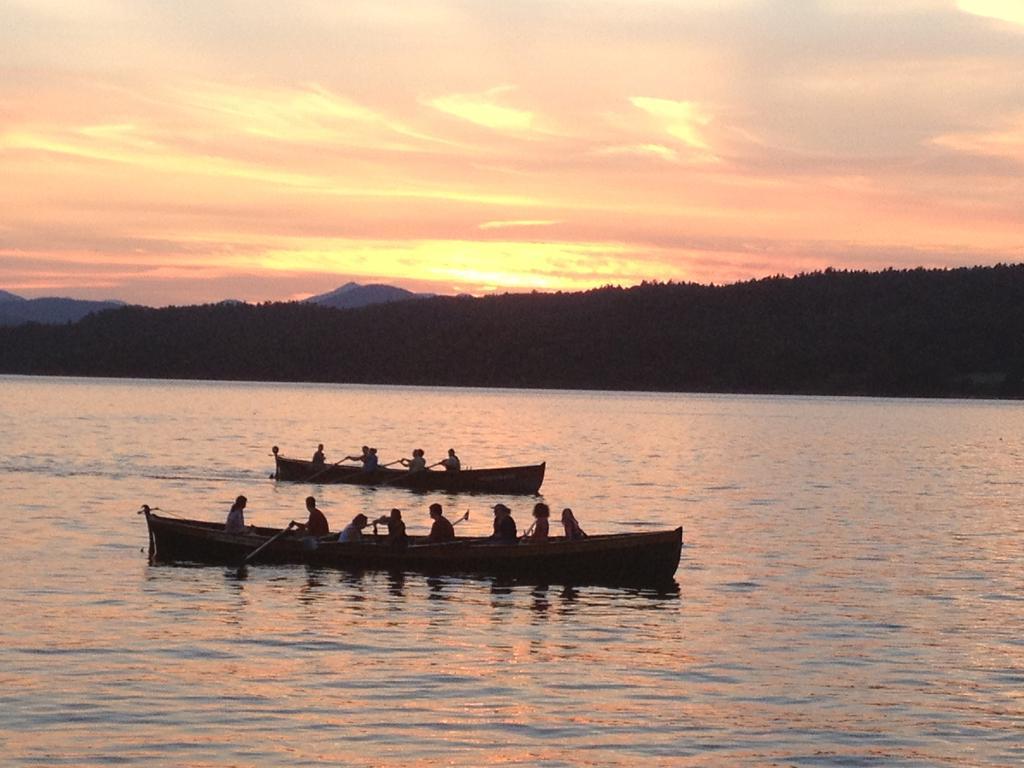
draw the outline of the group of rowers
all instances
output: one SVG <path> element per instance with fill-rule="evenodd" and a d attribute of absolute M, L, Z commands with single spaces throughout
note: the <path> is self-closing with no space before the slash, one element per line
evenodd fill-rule
<path fill-rule="evenodd" d="M 360 454 L 347 456 L 336 463 L 340 464 L 343 461 L 360 461 L 364 472 L 373 472 L 382 466 L 386 467 L 395 464 L 400 464 L 407 468 L 409 472 L 418 472 L 437 466 L 442 466 L 447 472 L 458 472 L 461 468 L 461 462 L 454 449 L 449 449 L 447 458 L 428 466 L 423 449 L 417 448 L 413 450 L 411 458 L 402 458 L 384 465 L 380 465 L 376 448 L 363 445 Z M 319 444 L 312 457 L 312 463 L 317 466 L 326 466 L 326 458 L 323 444 Z"/>
<path fill-rule="evenodd" d="M 549 524 L 550 510 L 547 504 L 538 501 L 533 508 L 533 523 L 521 537 L 510 508 L 501 503 L 493 505 L 494 521 L 490 541 L 499 544 L 514 544 L 520 541 L 543 543 L 549 539 Z M 364 539 L 364 530 L 371 525 L 376 535 L 378 526 L 385 526 L 388 532 L 386 542 L 393 547 L 406 546 L 408 539 L 401 511 L 395 507 L 391 512 L 372 521 L 364 513 L 359 513 L 337 536 L 338 542 L 358 542 Z M 311 537 L 321 538 L 332 535 L 326 516 L 317 508 L 315 496 L 308 496 L 305 501 L 308 518 L 304 524 L 293 520 L 288 526 Z M 432 525 L 426 543 L 444 543 L 455 540 L 455 525 L 468 518 L 468 512 L 454 523 L 445 517 L 442 505 L 435 502 L 428 507 Z M 246 496 L 238 496 L 227 516 L 224 530 L 229 533 L 242 533 L 245 528 L 244 512 L 247 502 Z M 561 515 L 565 538 L 570 541 L 586 538 L 587 534 L 583 531 L 570 508 L 564 508 Z"/>

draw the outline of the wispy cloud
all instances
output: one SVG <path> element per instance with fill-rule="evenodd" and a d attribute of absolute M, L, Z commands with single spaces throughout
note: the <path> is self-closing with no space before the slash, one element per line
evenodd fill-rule
<path fill-rule="evenodd" d="M 268 299 L 278 283 L 284 296 L 329 287 L 334 278 L 412 280 L 437 286 L 570 288 L 653 279 L 727 280 L 836 264 L 905 265 L 1010 260 L 1019 253 L 1024 145 L 1024 55 L 1020 3 L 977 0 L 818 0 L 814 2 L 561 0 L 538 3 L 374 2 L 275 4 L 257 0 L 231 14 L 219 3 L 194 6 L 187 17 L 165 2 L 14 0 L 0 29 L 0 204 L 0 280 L 54 284 L 61 272 L 156 295 L 162 283 L 181 300 L 257 280 Z"/>
<path fill-rule="evenodd" d="M 529 227 L 548 227 L 561 223 L 557 220 L 506 220 L 502 221 L 490 221 L 482 223 L 478 226 L 482 230 L 490 230 Z"/>
<path fill-rule="evenodd" d="M 535 118 L 532 112 L 504 105 L 499 102 L 502 96 L 514 91 L 514 87 L 508 85 L 495 87 L 481 93 L 463 94 L 452 94 L 431 99 L 428 103 L 436 109 L 442 112 L 483 127 L 498 131 L 525 132 L 533 128 Z"/>
<path fill-rule="evenodd" d="M 953 150 L 970 154 L 989 155 L 1024 162 L 1024 114 L 1021 114 L 1007 124 L 998 128 L 974 132 L 952 133 L 938 137 L 933 141 L 936 145 Z"/>
<path fill-rule="evenodd" d="M 957 0 L 957 7 L 964 12 L 1024 26 L 1024 4 L 1017 0 Z"/>

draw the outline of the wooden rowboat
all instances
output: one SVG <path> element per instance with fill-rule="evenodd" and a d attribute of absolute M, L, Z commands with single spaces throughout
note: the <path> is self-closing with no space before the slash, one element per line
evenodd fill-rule
<path fill-rule="evenodd" d="M 275 452 L 276 467 L 275 480 L 285 481 L 394 487 L 418 491 L 438 491 L 451 493 L 526 494 L 537 494 L 542 484 L 545 472 L 545 464 L 483 469 L 464 469 L 454 472 L 439 470 L 422 470 L 414 473 L 404 469 L 382 468 L 366 473 L 360 466 L 336 464 L 317 464 L 311 461 L 284 457 Z"/>
<path fill-rule="evenodd" d="M 443 544 L 427 543 L 424 537 L 411 537 L 407 546 L 398 549 L 372 537 L 360 542 L 337 542 L 335 534 L 317 539 L 290 532 L 269 542 L 281 530 L 250 526 L 242 533 L 226 533 L 223 524 L 166 517 L 144 508 L 150 536 L 150 553 L 154 561 L 211 563 L 237 567 L 256 549 L 267 543 L 249 562 L 253 564 L 300 564 L 356 570 L 414 571 L 433 574 L 497 575 L 528 583 L 573 585 L 592 584 L 654 586 L 671 584 L 680 560 L 683 528 L 665 531 L 591 536 L 575 542 L 556 537 L 543 544 L 496 544 L 478 537 L 464 538 Z"/>

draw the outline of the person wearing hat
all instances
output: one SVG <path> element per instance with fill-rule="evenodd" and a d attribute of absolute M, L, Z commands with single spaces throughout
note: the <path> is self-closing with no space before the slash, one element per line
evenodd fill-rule
<path fill-rule="evenodd" d="M 517 543 L 517 526 L 511 515 L 511 510 L 501 502 L 493 506 L 494 515 L 493 532 L 491 538 L 492 542 L 512 544 Z"/>
<path fill-rule="evenodd" d="M 451 541 L 455 539 L 454 526 L 448 519 L 444 517 L 442 505 L 438 503 L 432 503 L 429 508 L 429 514 L 433 521 L 432 527 L 427 540 L 432 543 L 438 543 Z"/>

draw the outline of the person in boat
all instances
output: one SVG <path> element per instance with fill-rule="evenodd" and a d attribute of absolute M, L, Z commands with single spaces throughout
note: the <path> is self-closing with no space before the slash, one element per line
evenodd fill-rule
<path fill-rule="evenodd" d="M 362 462 L 362 471 L 368 473 L 376 471 L 379 465 L 376 448 L 370 447 L 364 445 L 361 449 L 361 454 L 357 456 L 346 456 L 344 460 L 349 461 L 358 461 Z"/>
<path fill-rule="evenodd" d="M 522 539 L 535 543 L 540 543 L 547 542 L 549 537 L 549 524 L 550 510 L 547 504 L 539 502 L 534 505 L 533 513 L 534 521 L 526 535 Z"/>
<path fill-rule="evenodd" d="M 305 499 L 306 508 L 308 512 L 308 519 L 305 524 L 293 522 L 298 531 L 305 532 L 308 536 L 318 537 L 327 535 L 330 533 L 328 521 L 324 514 L 316 507 L 316 502 L 315 497 L 310 496 Z"/>
<path fill-rule="evenodd" d="M 455 539 L 454 524 L 444 516 L 442 505 L 438 503 L 432 503 L 429 508 L 429 514 L 433 522 L 427 541 L 431 543 L 439 543 L 451 541 Z"/>
<path fill-rule="evenodd" d="M 518 538 L 517 527 L 515 522 L 511 515 L 511 511 L 505 504 L 499 503 L 493 506 L 494 515 L 493 532 L 490 538 L 493 542 L 499 543 L 512 544 L 516 543 Z"/>
<path fill-rule="evenodd" d="M 363 540 L 363 529 L 369 525 L 369 520 L 365 514 L 359 513 L 352 519 L 351 523 L 342 530 L 338 537 L 338 542 L 358 542 Z"/>
<path fill-rule="evenodd" d="M 570 508 L 566 508 L 562 510 L 561 520 L 563 525 L 565 538 L 568 540 L 579 540 L 587 537 L 587 534 L 583 531 Z"/>
<path fill-rule="evenodd" d="M 319 443 L 317 449 L 312 457 L 312 462 L 314 465 L 321 466 L 325 464 L 326 462 L 324 451 L 324 445 Z"/>
<path fill-rule="evenodd" d="M 461 468 L 461 462 L 454 449 L 449 449 L 447 458 L 443 459 L 440 463 L 445 469 L 448 472 L 458 472 Z"/>
<path fill-rule="evenodd" d="M 247 503 L 247 498 L 243 495 L 239 495 L 231 507 L 227 516 L 225 524 L 225 532 L 230 533 L 244 533 L 245 527 L 244 510 Z"/>
<path fill-rule="evenodd" d="M 406 532 L 406 527 L 401 515 L 401 511 L 397 508 L 393 508 L 389 515 L 383 516 L 374 521 L 374 525 L 385 525 L 388 529 L 387 543 L 392 547 L 398 548 L 406 546 L 408 538 Z"/>
<path fill-rule="evenodd" d="M 422 471 L 426 469 L 426 463 L 424 451 L 418 448 L 413 450 L 411 459 L 402 458 L 398 461 L 407 468 L 410 473 Z"/>

